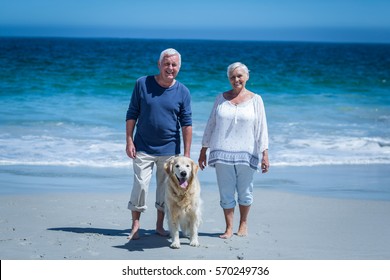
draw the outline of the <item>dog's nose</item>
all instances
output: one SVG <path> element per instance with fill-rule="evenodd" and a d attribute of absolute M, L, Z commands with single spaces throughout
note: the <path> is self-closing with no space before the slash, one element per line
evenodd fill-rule
<path fill-rule="evenodd" d="M 180 174 L 182 177 L 186 177 L 187 176 L 187 172 L 185 171 L 181 171 Z"/>

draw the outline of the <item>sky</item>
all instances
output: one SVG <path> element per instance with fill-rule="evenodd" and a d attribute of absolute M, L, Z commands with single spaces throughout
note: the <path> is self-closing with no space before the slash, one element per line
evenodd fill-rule
<path fill-rule="evenodd" d="M 247 40 L 304 41 L 369 42 L 390 43 L 390 0 L 224 0 L 168 0 L 164 1 L 158 0 L 0 0 L 0 36 L 41 36 L 72 37 L 101 37 L 175 39 L 202 39 Z"/>

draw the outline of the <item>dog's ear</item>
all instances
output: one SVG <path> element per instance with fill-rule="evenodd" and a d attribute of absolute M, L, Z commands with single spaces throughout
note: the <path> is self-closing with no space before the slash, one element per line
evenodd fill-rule
<path fill-rule="evenodd" d="M 166 160 L 164 164 L 164 169 L 167 174 L 170 174 L 172 171 L 172 161 L 174 161 L 170 158 Z"/>
<path fill-rule="evenodd" d="M 198 167 L 198 165 L 192 160 L 190 161 L 191 165 L 191 175 L 189 181 L 189 185 L 190 187 L 194 184 L 192 182 L 194 181 L 197 175 Z"/>
<path fill-rule="evenodd" d="M 193 174 L 191 175 L 195 176 L 196 176 L 196 175 L 198 171 L 199 166 L 193 161 L 191 161 L 192 172 Z"/>

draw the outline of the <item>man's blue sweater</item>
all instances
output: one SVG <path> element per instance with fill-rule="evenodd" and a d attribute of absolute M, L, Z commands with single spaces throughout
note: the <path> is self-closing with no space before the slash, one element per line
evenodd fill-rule
<path fill-rule="evenodd" d="M 188 88 L 178 81 L 170 88 L 163 88 L 158 84 L 153 76 L 146 76 L 138 79 L 135 85 L 127 113 L 126 120 L 137 120 L 134 142 L 137 151 L 156 156 L 162 156 L 180 154 L 180 128 L 184 126 L 192 126 L 191 96 Z"/>

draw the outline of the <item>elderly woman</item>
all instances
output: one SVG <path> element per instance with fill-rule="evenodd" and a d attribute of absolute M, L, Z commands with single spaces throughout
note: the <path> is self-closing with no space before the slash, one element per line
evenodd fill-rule
<path fill-rule="evenodd" d="M 261 169 L 264 174 L 269 169 L 268 150 L 268 134 L 264 104 L 260 96 L 246 89 L 246 84 L 249 79 L 249 70 L 244 64 L 237 62 L 228 66 L 227 73 L 232 89 L 217 96 L 203 135 L 202 146 L 198 162 L 202 171 L 207 164 L 206 150 L 210 148 L 208 163 L 209 166 L 215 167 L 220 196 L 220 204 L 223 209 L 226 223 L 226 231 L 219 237 L 226 239 L 233 235 L 233 219 L 236 202 L 235 195 L 237 191 L 237 201 L 239 205 L 240 221 L 237 236 L 247 236 L 247 220 L 250 208 L 253 201 L 253 178 L 255 171 Z"/>

